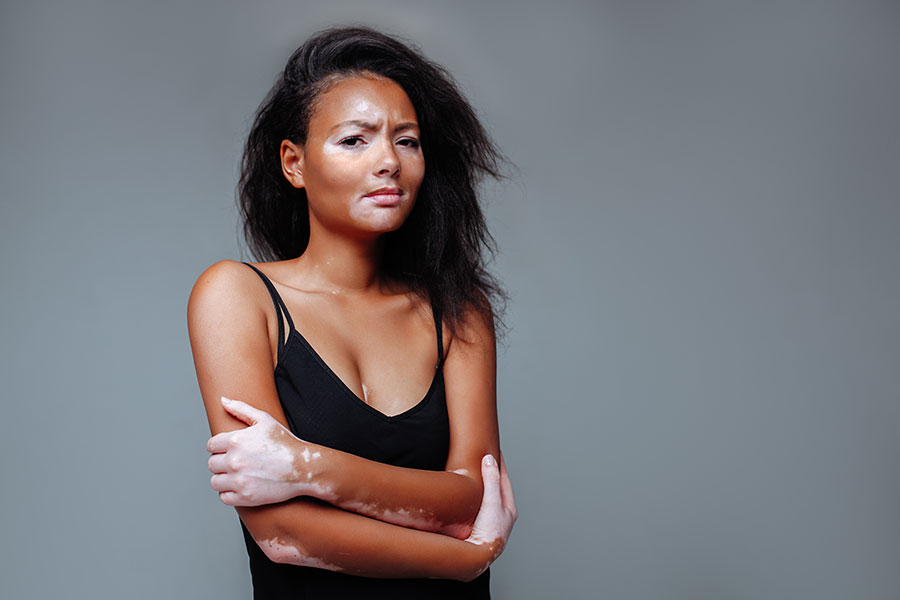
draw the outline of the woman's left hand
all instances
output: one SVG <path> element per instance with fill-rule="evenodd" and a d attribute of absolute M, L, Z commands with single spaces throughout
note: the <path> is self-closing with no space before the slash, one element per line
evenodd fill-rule
<path fill-rule="evenodd" d="M 281 502 L 303 495 L 327 496 L 327 490 L 317 490 L 317 465 L 322 457 L 320 449 L 299 439 L 266 412 L 242 402 L 222 397 L 222 404 L 227 412 L 247 424 L 247 428 L 218 434 L 208 440 L 207 449 L 211 454 L 207 465 L 213 474 L 210 481 L 213 489 L 219 492 L 220 501 L 232 506 L 256 506 Z"/>

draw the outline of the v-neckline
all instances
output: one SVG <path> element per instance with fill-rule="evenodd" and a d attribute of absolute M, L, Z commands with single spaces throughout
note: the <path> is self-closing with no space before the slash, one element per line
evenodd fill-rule
<path fill-rule="evenodd" d="M 389 415 L 377 409 L 358 396 L 336 373 L 327 363 L 309 342 L 295 327 L 290 327 L 288 340 L 283 348 L 283 355 L 278 361 L 275 369 L 276 373 L 283 363 L 284 359 L 290 349 L 292 341 L 296 338 L 323 369 L 355 404 L 388 422 L 399 421 L 417 412 L 427 404 L 435 389 L 442 373 L 442 365 L 439 358 L 439 362 L 435 369 L 435 373 L 425 394 L 418 402 L 409 408 L 395 415 Z"/>

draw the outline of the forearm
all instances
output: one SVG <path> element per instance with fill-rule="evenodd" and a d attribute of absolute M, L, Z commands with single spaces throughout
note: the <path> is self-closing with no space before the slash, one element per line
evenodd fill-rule
<path fill-rule="evenodd" d="M 210 481 L 224 503 L 239 506 L 257 506 L 275 504 L 302 496 L 317 498 L 340 508 L 401 526 L 440 533 L 462 539 L 469 535 L 481 499 L 483 480 L 476 474 L 480 467 L 468 468 L 473 461 L 477 465 L 480 459 L 468 455 L 484 446 L 488 453 L 497 453 L 496 436 L 487 436 L 449 454 L 448 468 L 453 470 L 435 471 L 396 467 L 300 440 L 269 414 L 239 401 L 222 399 L 222 406 L 232 415 L 250 426 L 244 429 L 219 433 L 208 441 L 207 448 L 211 453 L 208 466 L 214 474 Z"/>
<path fill-rule="evenodd" d="M 377 462 L 327 448 L 321 448 L 319 470 L 322 480 L 328 483 L 330 492 L 329 497 L 322 498 L 335 506 L 393 524 L 464 538 L 468 535 L 478 510 L 482 494 L 480 473 L 464 469 L 456 471 L 433 471 L 398 467 Z M 489 448 L 484 452 L 496 450 Z"/>
<path fill-rule="evenodd" d="M 369 460 L 347 453 L 293 439 L 279 439 L 281 446 L 287 448 L 293 456 L 293 471 L 287 476 L 292 479 L 297 496 L 305 495 L 315 497 L 341 508 L 392 524 L 464 538 L 468 535 L 478 509 L 482 492 L 480 477 L 466 470 L 452 471 L 433 471 L 397 467 Z"/>
<path fill-rule="evenodd" d="M 468 581 L 482 573 L 502 549 L 502 542 L 477 544 L 434 533 L 405 528 L 341 510 L 310 499 L 299 499 L 278 505 L 238 509 L 242 519 L 261 549 L 275 562 L 328 569 L 355 575 L 384 578 L 430 577 Z"/>

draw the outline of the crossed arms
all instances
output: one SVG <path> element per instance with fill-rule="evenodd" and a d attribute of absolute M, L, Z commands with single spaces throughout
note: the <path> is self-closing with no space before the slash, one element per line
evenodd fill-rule
<path fill-rule="evenodd" d="M 393 467 L 299 440 L 288 431 L 272 377 L 271 301 L 253 272 L 240 264 L 225 260 L 210 267 L 196 282 L 188 305 L 188 325 L 200 389 L 214 437 L 210 440 L 212 483 L 223 502 L 236 506 L 240 517 L 262 550 L 274 561 L 311 566 L 375 577 L 434 577 L 470 580 L 482 572 L 501 552 L 516 516 L 511 490 L 499 466 L 481 457 L 500 456 L 496 413 L 494 336 L 489 322 L 474 312 L 463 328 L 470 344 L 451 343 L 444 366 L 451 431 L 451 446 L 445 471 L 437 472 Z M 221 402 L 223 396 L 244 401 Z"/>

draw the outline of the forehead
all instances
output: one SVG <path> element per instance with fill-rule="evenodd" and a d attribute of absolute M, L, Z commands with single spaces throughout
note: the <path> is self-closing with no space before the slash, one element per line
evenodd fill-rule
<path fill-rule="evenodd" d="M 319 98 L 309 124 L 310 134 L 325 133 L 337 124 L 351 120 L 360 120 L 374 123 L 382 121 L 392 122 L 403 121 L 416 122 L 416 113 L 411 101 L 400 85 L 390 79 L 374 76 L 355 76 L 340 80 L 329 87 Z"/>

